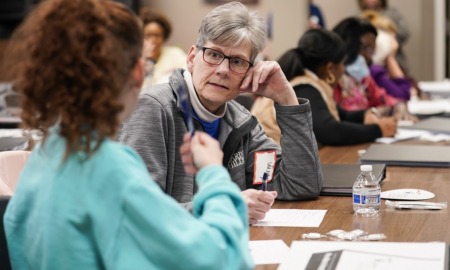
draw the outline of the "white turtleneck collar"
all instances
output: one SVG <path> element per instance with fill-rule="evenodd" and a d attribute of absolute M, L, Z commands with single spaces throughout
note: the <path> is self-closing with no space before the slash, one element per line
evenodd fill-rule
<path fill-rule="evenodd" d="M 193 109 L 199 118 L 202 120 L 210 123 L 218 119 L 223 117 L 227 108 L 227 104 L 225 103 L 221 110 L 218 114 L 214 114 L 208 111 L 201 103 L 194 88 L 193 82 L 192 80 L 192 76 L 188 70 L 185 70 L 183 73 L 184 78 L 186 82 L 188 88 L 190 99 Z"/>

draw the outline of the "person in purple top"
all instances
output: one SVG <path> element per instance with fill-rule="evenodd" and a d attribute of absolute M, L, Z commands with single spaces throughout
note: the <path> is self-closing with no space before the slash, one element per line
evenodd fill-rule
<path fill-rule="evenodd" d="M 369 67 L 371 74 L 378 86 L 384 88 L 392 96 L 405 101 L 409 100 L 411 96 L 411 83 L 408 78 L 404 77 L 399 77 L 393 78 L 389 77 L 388 71 L 382 66 L 375 64 L 371 64 Z"/>
<path fill-rule="evenodd" d="M 361 43 L 362 47 L 361 54 L 365 59 L 369 67 L 371 75 L 378 86 L 384 88 L 389 95 L 407 102 L 410 98 L 411 90 L 411 83 L 408 77 L 404 73 L 395 57 L 398 47 L 398 42 L 396 42 L 395 38 L 385 31 L 377 30 L 368 20 L 367 23 L 361 23 L 362 27 L 365 28 L 364 33 L 361 37 Z M 376 63 L 373 62 L 374 58 L 379 59 Z M 383 62 L 384 66 L 377 64 Z"/>

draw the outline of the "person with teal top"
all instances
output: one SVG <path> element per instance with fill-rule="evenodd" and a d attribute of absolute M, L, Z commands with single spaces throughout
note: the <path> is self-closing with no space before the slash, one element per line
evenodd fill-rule
<path fill-rule="evenodd" d="M 141 57 L 143 37 L 137 17 L 121 4 L 111 1 L 85 0 L 47 0 L 38 5 L 13 37 L 10 57 L 22 60 L 18 62 L 14 83 L 21 96 L 23 127 L 42 130 L 43 140 L 34 149 L 22 173 L 15 193 L 9 203 L 3 219 L 12 269 L 251 269 L 253 265 L 248 245 L 248 213 L 239 188 L 231 180 L 227 171 L 222 165 L 223 154 L 218 142 L 205 133 L 198 131 L 193 137 L 187 133 L 179 150 L 187 173 L 196 175 L 195 179 L 199 189 L 193 201 L 192 214 L 185 210 L 173 199 L 164 193 L 152 179 L 143 161 L 132 149 L 113 140 L 121 122 L 130 116 L 136 105 L 144 75 L 144 63 Z"/>

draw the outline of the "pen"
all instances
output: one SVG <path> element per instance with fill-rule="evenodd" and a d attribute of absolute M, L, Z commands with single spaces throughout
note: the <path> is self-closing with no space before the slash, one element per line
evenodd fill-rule
<path fill-rule="evenodd" d="M 195 132 L 195 130 L 192 118 L 190 101 L 186 90 L 183 84 L 180 84 L 177 89 L 178 97 L 180 100 L 181 105 L 184 111 L 183 117 L 188 130 L 191 134 L 193 136 Z"/>
<path fill-rule="evenodd" d="M 262 182 L 262 191 L 266 191 L 267 189 L 267 179 L 269 174 L 266 172 L 263 173 Z"/>
<path fill-rule="evenodd" d="M 262 191 L 267 191 L 267 179 L 268 179 L 271 166 L 269 162 L 267 165 L 267 169 L 266 170 L 263 174 L 262 179 Z"/>
<path fill-rule="evenodd" d="M 374 107 L 372 107 L 371 106 L 370 111 L 374 114 L 379 118 L 382 116 L 378 109 Z"/>

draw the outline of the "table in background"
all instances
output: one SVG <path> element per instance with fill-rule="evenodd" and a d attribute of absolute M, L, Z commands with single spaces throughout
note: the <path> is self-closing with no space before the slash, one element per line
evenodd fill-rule
<path fill-rule="evenodd" d="M 425 242 L 438 241 L 450 243 L 450 208 L 435 211 L 425 210 L 404 210 L 386 209 L 383 199 L 380 214 L 375 217 L 361 217 L 353 214 L 351 197 L 321 196 L 317 200 L 288 202 L 276 201 L 272 208 L 289 209 L 326 209 L 327 212 L 319 228 L 260 227 L 250 227 L 250 240 L 263 240 L 282 239 L 289 247 L 294 240 L 300 240 L 303 233 L 316 232 L 323 234 L 335 229 L 342 229 L 348 231 L 355 229 L 361 229 L 371 233 L 383 233 L 388 237 L 384 241 L 395 242 Z M 382 184 L 382 191 L 401 188 L 416 188 L 430 191 L 437 195 L 430 201 L 439 202 L 450 201 L 450 168 L 400 167 L 394 167 L 388 166 L 386 177 Z M 320 158 L 322 163 L 327 164 L 337 163 L 346 164 L 359 164 L 358 150 L 368 148 L 370 144 L 341 147 L 325 147 L 320 150 Z M 279 265 L 259 265 L 254 269 L 276 269 Z M 429 144 L 422 142 L 413 142 L 417 144 Z M 412 142 L 401 142 L 405 144 Z"/>

